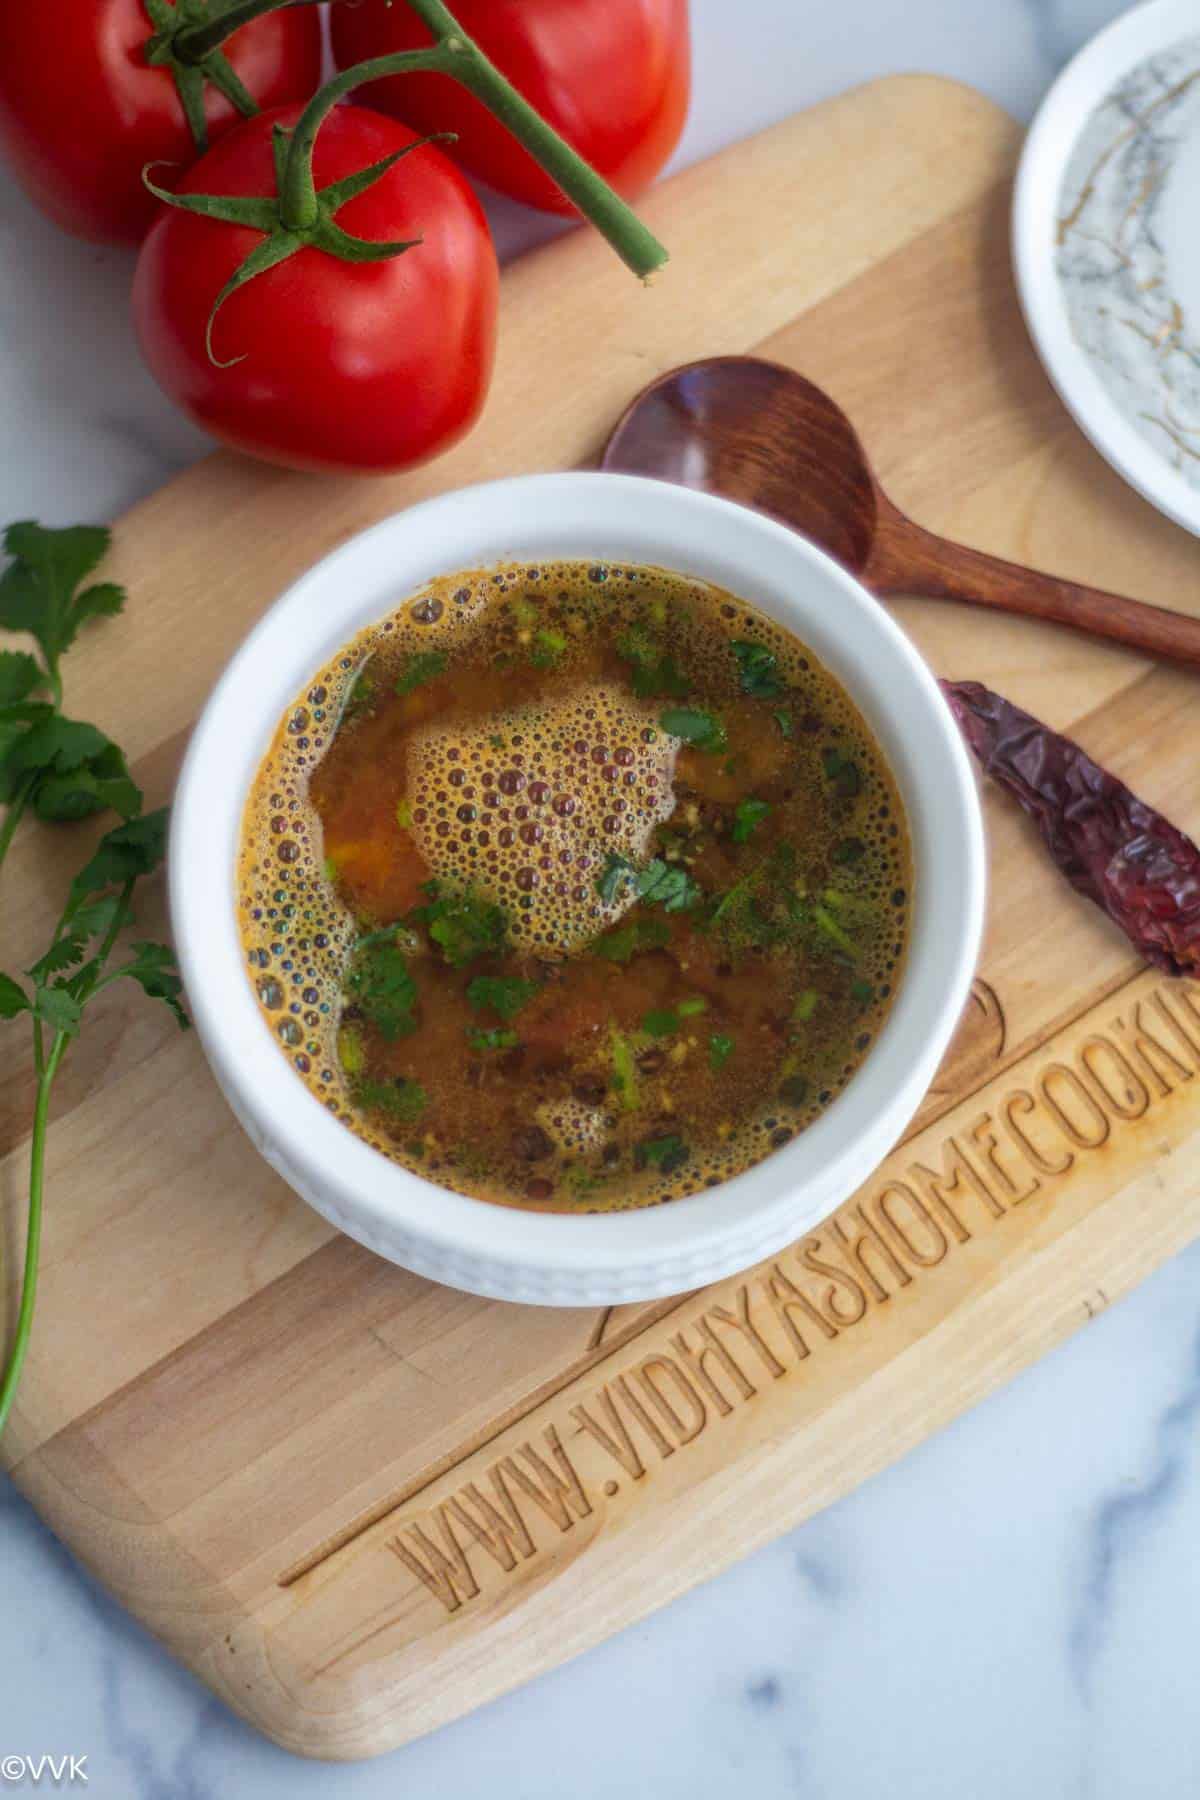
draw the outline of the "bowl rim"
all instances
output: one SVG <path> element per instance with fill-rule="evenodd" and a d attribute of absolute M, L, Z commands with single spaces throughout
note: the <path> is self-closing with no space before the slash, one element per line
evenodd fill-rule
<path fill-rule="evenodd" d="M 985 880 L 983 825 L 972 765 L 934 677 L 900 627 L 862 585 L 821 550 L 777 521 L 723 499 L 639 477 L 580 472 L 512 477 L 443 494 L 381 521 L 308 568 L 266 611 L 221 675 L 195 727 L 180 775 L 169 845 L 169 902 L 180 965 L 200 1041 L 226 1097 L 259 1150 L 301 1194 L 341 1228 L 407 1266 L 479 1292 L 572 1305 L 610 1291 L 624 1299 L 680 1291 L 778 1249 L 845 1199 L 895 1143 L 925 1094 L 967 999 L 982 934 Z M 366 623 L 385 615 L 437 573 L 553 556 L 656 564 L 712 581 L 789 623 L 848 689 L 882 744 L 904 798 L 913 840 L 914 898 L 908 958 L 893 1007 L 865 1061 L 830 1108 L 792 1142 L 728 1182 L 658 1207 L 579 1216 L 502 1207 L 456 1193 L 394 1164 L 332 1116 L 289 1066 L 252 993 L 236 917 L 237 847 L 246 794 L 279 720 L 313 674 Z"/>
<path fill-rule="evenodd" d="M 1011 240 L 1020 303 L 1030 335 L 1044 368 L 1065 407 L 1098 452 L 1143 498 L 1183 528 L 1200 536 L 1200 493 L 1142 436 L 1107 389 L 1075 335 L 1055 257 L 1055 232 L 1063 175 L 1092 112 L 1106 100 L 1120 80 L 1150 57 L 1200 33 L 1194 0 L 1144 0 L 1114 20 L 1079 51 L 1055 80 L 1035 116 L 1020 158 L 1012 201 Z"/>

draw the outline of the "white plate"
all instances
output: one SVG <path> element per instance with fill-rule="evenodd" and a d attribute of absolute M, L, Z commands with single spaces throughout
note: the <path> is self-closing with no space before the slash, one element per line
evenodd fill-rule
<path fill-rule="evenodd" d="M 1014 253 L 1021 301 L 1035 344 L 1065 404 L 1101 453 L 1144 496 L 1175 521 L 1200 535 L 1200 7 L 1195 0 L 1151 0 L 1123 16 L 1079 53 L 1052 88 L 1027 139 L 1017 180 L 1013 220 Z"/>

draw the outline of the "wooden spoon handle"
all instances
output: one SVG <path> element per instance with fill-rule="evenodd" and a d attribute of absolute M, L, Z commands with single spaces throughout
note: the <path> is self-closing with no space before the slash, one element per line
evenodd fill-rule
<path fill-rule="evenodd" d="M 904 593 L 965 602 L 1043 619 L 1109 639 L 1147 654 L 1200 667 L 1200 619 L 1036 571 L 940 538 L 915 524 L 880 496 L 881 504 L 875 541 L 862 578 L 879 593 Z"/>

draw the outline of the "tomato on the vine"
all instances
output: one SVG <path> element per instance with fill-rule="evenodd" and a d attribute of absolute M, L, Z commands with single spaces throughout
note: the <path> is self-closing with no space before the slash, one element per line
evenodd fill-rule
<path fill-rule="evenodd" d="M 146 62 L 146 48 L 156 29 L 147 0 L 5 0 L 0 6 L 0 143 L 30 198 L 60 226 L 79 236 L 99 241 L 140 242 L 160 208 L 141 180 L 143 165 L 154 162 L 187 167 L 198 153 L 171 66 Z M 305 5 L 262 16 L 240 27 L 221 48 L 233 80 L 257 106 L 270 107 L 307 98 L 319 84 L 321 68 L 320 20 L 315 7 Z M 213 82 L 196 76 L 197 107 L 202 107 L 209 138 L 215 141 L 239 119 L 239 109 Z M 190 0 L 185 21 L 202 23 L 210 14 L 208 0 Z M 168 20 L 186 15 L 164 1 L 155 9 Z"/>
<path fill-rule="evenodd" d="M 690 86 L 688 0 L 456 0 L 454 15 L 480 48 L 544 118 L 623 197 L 634 195 L 654 180 L 676 144 L 686 116 Z M 361 89 L 364 103 L 388 112 L 421 131 L 453 130 L 459 139 L 449 152 L 473 175 L 499 191 L 532 206 L 560 213 L 575 211 L 554 182 L 488 109 L 447 75 L 423 72 L 391 76 Z M 384 0 L 361 0 L 331 9 L 334 57 L 340 68 L 381 55 L 420 48 L 432 41 L 429 33 L 409 7 Z"/>
<path fill-rule="evenodd" d="M 404 125 L 365 108 L 345 104 L 330 112 L 316 140 L 311 172 L 323 201 L 324 239 L 361 258 L 396 240 L 418 241 L 388 260 L 349 260 L 316 246 L 313 234 L 287 244 L 278 260 L 217 301 L 248 259 L 266 244 L 272 230 L 166 207 L 145 241 L 135 274 L 133 302 L 136 331 L 148 364 L 163 389 L 198 425 L 235 447 L 294 468 L 388 471 L 406 467 L 445 450 L 472 426 L 486 397 L 493 359 L 498 293 L 497 259 L 482 209 L 460 171 L 433 145 L 419 143 Z M 303 110 L 295 105 L 245 121 L 213 147 L 177 186 L 179 197 L 206 195 L 259 198 L 257 211 L 278 213 L 275 152 Z M 366 170 L 371 180 L 335 206 L 334 187 Z M 377 173 L 368 168 L 407 150 L 401 160 Z"/>

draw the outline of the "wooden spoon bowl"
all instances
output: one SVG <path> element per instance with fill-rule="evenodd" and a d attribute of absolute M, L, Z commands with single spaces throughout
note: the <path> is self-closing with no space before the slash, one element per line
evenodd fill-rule
<path fill-rule="evenodd" d="M 641 392 L 618 421 L 600 461 L 605 470 L 640 474 L 722 495 L 772 515 L 820 545 L 878 594 L 908 593 L 975 604 L 1039 618 L 1116 641 L 1133 649 L 1200 667 L 1200 623 L 1197 619 L 1026 568 L 938 537 L 910 520 L 884 494 L 851 421 L 828 395 L 791 369 L 754 357 L 721 357 L 692 363 L 665 374 Z"/>

